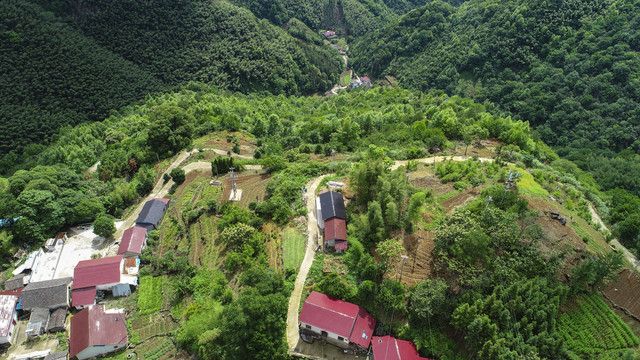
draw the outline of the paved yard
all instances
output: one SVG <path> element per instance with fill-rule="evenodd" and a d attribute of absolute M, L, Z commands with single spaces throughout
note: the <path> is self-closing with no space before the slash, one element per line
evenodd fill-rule
<path fill-rule="evenodd" d="M 307 343 L 298 337 L 298 341 L 291 353 L 302 355 L 311 359 L 343 360 L 370 360 L 372 357 L 365 355 L 344 354 L 342 350 L 336 346 L 328 344 L 322 345 L 320 341 L 316 341 L 312 344 Z"/>
<path fill-rule="evenodd" d="M 26 339 L 26 333 L 25 333 L 28 322 L 28 320 L 23 320 L 18 322 L 15 328 L 13 338 L 13 344 L 5 353 L 0 352 L 0 358 L 10 360 L 15 358 L 16 356 L 44 350 L 49 350 L 54 353 L 57 345 L 57 340 L 54 338 L 47 340 L 42 340 L 34 342 L 25 343 Z"/>

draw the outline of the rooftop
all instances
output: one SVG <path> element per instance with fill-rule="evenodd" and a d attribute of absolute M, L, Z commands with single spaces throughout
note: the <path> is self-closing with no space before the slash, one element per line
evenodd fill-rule
<path fill-rule="evenodd" d="M 72 358 L 85 349 L 90 346 L 98 346 L 122 344 L 126 344 L 128 341 L 125 315 L 123 310 L 105 310 L 104 306 L 92 306 L 82 310 L 71 318 L 70 339 L 70 347 L 69 358 Z"/>
<path fill-rule="evenodd" d="M 147 232 L 145 228 L 138 226 L 134 226 L 124 231 L 120 245 L 117 254 L 123 254 L 127 252 L 138 254 L 141 254 Z"/>
<path fill-rule="evenodd" d="M 72 281 L 72 278 L 68 277 L 66 278 L 29 283 L 22 292 L 22 308 L 26 310 L 30 310 L 34 308 L 40 308 L 53 309 L 61 307 L 67 307 L 69 298 L 68 289 Z"/>
<path fill-rule="evenodd" d="M 89 260 L 80 261 L 76 266 L 74 272 L 73 285 L 73 289 L 77 289 L 107 284 L 118 283 L 120 280 L 121 271 L 120 267 L 123 257 L 120 255 Z"/>
<path fill-rule="evenodd" d="M 164 215 L 169 199 L 159 198 L 161 199 L 153 199 L 146 202 L 143 207 L 137 219 L 136 223 L 141 224 L 151 224 L 157 227 L 157 226 L 161 221 Z"/>
<path fill-rule="evenodd" d="M 0 295 L 0 337 L 4 337 L 8 336 L 9 329 L 13 319 L 13 315 L 18 301 L 17 297 L 9 295 Z"/>
<path fill-rule="evenodd" d="M 320 194 L 319 197 L 321 206 L 322 218 L 325 221 L 331 218 L 336 217 L 341 219 L 346 220 L 346 213 L 343 196 L 339 193 L 334 191 L 330 191 Z"/>
<path fill-rule="evenodd" d="M 382 337 L 373 337 L 372 342 L 372 351 L 375 359 L 378 360 L 428 360 L 427 359 L 420 357 L 414 344 L 411 342 L 403 340 L 399 340 L 391 336 L 386 336 Z"/>

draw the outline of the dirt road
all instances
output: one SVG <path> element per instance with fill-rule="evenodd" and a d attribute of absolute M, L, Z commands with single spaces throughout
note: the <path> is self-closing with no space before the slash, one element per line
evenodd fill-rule
<path fill-rule="evenodd" d="M 295 283 L 294 288 L 290 297 L 287 318 L 287 342 L 290 349 L 294 349 L 299 339 L 298 326 L 297 322 L 298 318 L 298 311 L 303 288 L 311 265 L 315 255 L 315 249 L 317 245 L 318 231 L 316 215 L 315 198 L 315 191 L 322 179 L 329 175 L 324 175 L 314 179 L 308 184 L 306 193 L 307 205 L 307 227 L 308 237 L 305 255 L 300 267 Z"/>
<path fill-rule="evenodd" d="M 467 156 L 461 156 L 458 155 L 454 156 L 437 156 L 417 159 L 413 160 L 419 163 L 424 163 L 431 164 L 435 162 L 441 162 L 445 160 L 452 160 L 461 162 L 466 161 L 473 157 Z M 391 167 L 392 170 L 395 170 L 401 166 L 405 166 L 410 160 L 397 160 Z M 478 158 L 478 161 L 483 162 L 492 162 L 495 160 L 491 158 Z"/>
<path fill-rule="evenodd" d="M 635 267 L 637 260 L 635 256 L 625 247 L 616 239 L 612 239 L 610 244 L 614 246 L 618 249 L 621 249 L 626 259 Z M 593 221 L 599 224 L 604 229 L 607 231 L 610 231 L 601 219 L 595 210 L 592 204 L 589 202 L 589 208 Z"/>

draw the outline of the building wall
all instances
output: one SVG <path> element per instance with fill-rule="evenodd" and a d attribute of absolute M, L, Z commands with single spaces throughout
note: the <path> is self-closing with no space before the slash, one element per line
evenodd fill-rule
<path fill-rule="evenodd" d="M 342 348 L 349 348 L 349 341 L 348 337 L 341 339 L 343 340 L 338 339 L 342 336 L 329 332 L 327 332 L 326 340 L 330 343 Z M 321 336 L 324 330 L 309 324 L 303 322 L 299 322 L 299 327 L 308 331 L 311 331 L 315 333 L 319 336 Z"/>
<path fill-rule="evenodd" d="M 5 344 L 11 344 L 12 342 L 12 336 L 14 332 L 15 328 L 15 325 L 17 321 L 17 313 L 14 309 L 13 315 L 13 319 L 10 324 L 8 334 L 8 336 L 0 337 L 0 345 Z"/>
<path fill-rule="evenodd" d="M 116 345 L 92 346 L 88 347 L 84 350 L 77 354 L 77 359 L 82 360 L 87 359 L 112 352 L 118 351 L 120 349 L 124 348 L 127 344 L 118 344 Z"/>

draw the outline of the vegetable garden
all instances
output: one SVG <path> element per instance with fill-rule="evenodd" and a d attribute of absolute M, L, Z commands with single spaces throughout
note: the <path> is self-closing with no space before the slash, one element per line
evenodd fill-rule
<path fill-rule="evenodd" d="M 558 331 L 562 336 L 568 349 L 578 354 L 590 355 L 600 353 L 607 350 L 619 349 L 637 346 L 640 342 L 630 329 L 607 305 L 599 295 L 579 296 L 575 302 L 575 307 L 567 311 L 560 316 L 558 323 Z"/>

